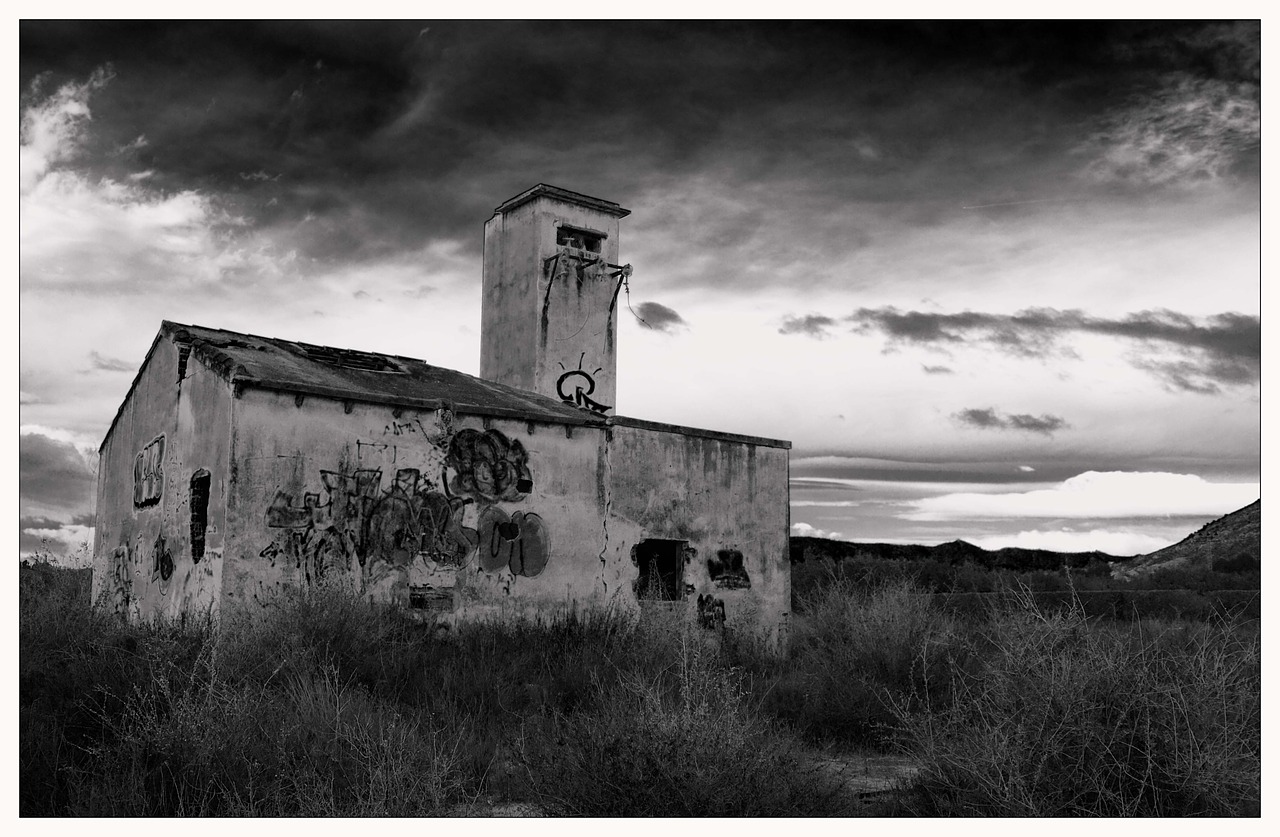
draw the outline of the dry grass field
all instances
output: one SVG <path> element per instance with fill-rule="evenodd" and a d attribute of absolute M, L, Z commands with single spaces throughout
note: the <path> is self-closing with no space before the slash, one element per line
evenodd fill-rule
<path fill-rule="evenodd" d="M 88 602 L 88 574 L 36 562 L 20 566 L 20 811 L 34 816 L 326 816 L 496 814 L 675 816 L 1026 815 L 1257 815 L 1260 804 L 1260 641 L 1256 620 L 1098 620 L 1072 608 L 1043 612 L 1027 597 L 1009 593 L 979 616 L 953 611 L 909 582 L 833 582 L 807 596 L 794 620 L 790 653 L 780 660 L 763 652 L 751 638 L 597 613 L 444 632 L 339 593 L 317 590 L 280 600 L 261 617 L 127 625 Z"/>

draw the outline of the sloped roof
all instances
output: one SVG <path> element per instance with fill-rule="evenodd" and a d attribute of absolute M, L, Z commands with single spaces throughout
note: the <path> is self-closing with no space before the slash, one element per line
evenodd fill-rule
<path fill-rule="evenodd" d="M 159 340 L 166 338 L 190 347 L 190 351 L 234 387 L 253 387 L 282 392 L 421 409 L 437 409 L 446 404 L 457 413 L 541 421 L 576 426 L 626 426 L 741 443 L 790 449 L 789 441 L 668 424 L 620 416 L 603 416 L 536 393 L 426 363 L 420 359 L 316 345 L 302 342 L 164 321 L 142 365 L 147 365 Z M 143 372 L 140 368 L 102 443 L 110 437 Z"/>
<path fill-rule="evenodd" d="M 571 425 L 602 425 L 604 417 L 538 394 L 433 365 L 416 358 L 343 349 L 166 321 L 162 322 L 161 333 L 178 342 L 189 344 L 193 354 L 203 359 L 231 384 L 347 400 L 434 409 L 447 402 L 455 412 L 540 420 Z"/>

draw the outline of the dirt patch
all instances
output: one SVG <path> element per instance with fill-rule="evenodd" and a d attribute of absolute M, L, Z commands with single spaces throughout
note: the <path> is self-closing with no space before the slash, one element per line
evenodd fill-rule
<path fill-rule="evenodd" d="M 821 755 L 815 758 L 814 767 L 839 787 L 844 792 L 862 799 L 868 798 L 903 788 L 920 772 L 920 766 L 910 758 L 890 755 L 843 755 L 839 756 Z"/>

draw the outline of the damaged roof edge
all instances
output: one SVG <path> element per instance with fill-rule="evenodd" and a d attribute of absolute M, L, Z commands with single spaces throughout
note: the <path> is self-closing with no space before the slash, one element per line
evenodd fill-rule
<path fill-rule="evenodd" d="M 623 416 L 612 416 L 609 422 L 614 425 L 663 432 L 667 432 L 696 437 L 791 450 L 792 445 L 791 441 L 683 426 L 652 421 Z"/>

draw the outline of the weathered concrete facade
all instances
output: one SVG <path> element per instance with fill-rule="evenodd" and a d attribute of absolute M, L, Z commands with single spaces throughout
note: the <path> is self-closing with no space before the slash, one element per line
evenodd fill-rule
<path fill-rule="evenodd" d="M 415 359 L 350 351 L 165 322 L 101 448 L 93 592 L 131 618 L 266 606 L 280 589 L 332 583 L 446 622 L 598 606 L 634 611 L 648 603 L 712 629 L 725 624 L 784 639 L 790 602 L 788 543 L 788 443 L 672 426 L 603 414 L 613 394 L 613 295 L 621 274 L 601 279 L 558 274 L 554 258 L 532 244 L 534 271 L 526 277 L 542 297 L 534 306 L 489 300 L 511 285 L 488 280 L 494 222 L 524 210 L 530 228 L 565 237 L 554 221 L 570 218 L 572 235 L 594 230 L 609 237 L 603 263 L 616 267 L 618 208 L 584 208 L 613 218 L 613 227 L 558 206 L 563 189 L 505 203 L 486 229 L 485 348 L 492 364 L 516 366 L 492 330 L 512 328 L 514 345 L 535 341 L 525 358 L 527 387 L 442 370 Z M 568 396 L 563 372 L 537 344 L 586 312 L 570 352 L 598 358 Z M 514 310 L 533 322 L 522 337 Z M 589 251 L 574 237 L 565 251 Z"/>
<path fill-rule="evenodd" d="M 191 359 L 189 348 L 168 338 L 163 331 L 156 339 L 100 450 L 94 556 L 93 591 L 95 598 L 108 597 L 121 612 L 133 618 L 146 615 L 172 616 L 208 607 L 221 593 L 229 467 L 232 396 L 225 378 L 199 358 Z"/>

